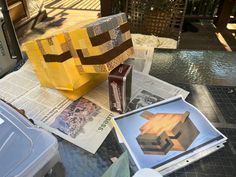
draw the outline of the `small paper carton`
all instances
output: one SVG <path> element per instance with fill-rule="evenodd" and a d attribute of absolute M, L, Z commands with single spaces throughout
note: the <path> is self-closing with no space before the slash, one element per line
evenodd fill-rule
<path fill-rule="evenodd" d="M 130 65 L 122 64 L 121 64 L 110 73 L 108 78 L 109 90 L 109 95 L 110 109 L 113 111 L 117 112 L 122 113 L 126 112 L 126 108 L 128 104 L 130 101 L 131 94 L 132 74 L 132 68 Z"/>

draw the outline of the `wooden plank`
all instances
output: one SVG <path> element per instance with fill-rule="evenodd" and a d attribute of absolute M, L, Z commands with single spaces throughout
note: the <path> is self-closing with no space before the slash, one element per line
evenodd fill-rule
<path fill-rule="evenodd" d="M 86 8 L 90 3 L 92 1 L 86 0 L 86 2 L 82 7 L 81 9 L 86 9 Z"/>
<path fill-rule="evenodd" d="M 90 1 L 92 2 L 87 6 L 84 8 L 92 10 L 94 8 L 94 4 L 96 4 L 96 0 L 92 0 L 94 1 Z"/>
<path fill-rule="evenodd" d="M 17 1 L 19 2 L 13 4 L 10 6 L 9 7 L 9 11 L 11 18 L 14 23 L 21 20 L 22 18 L 27 17 L 27 15 L 25 11 L 23 3 L 21 1 Z"/>
<path fill-rule="evenodd" d="M 224 0 L 223 4 L 220 8 L 219 10 L 220 10 L 219 18 L 218 19 L 216 23 L 216 27 L 219 28 L 226 28 L 228 21 L 229 23 L 231 13 L 233 9 L 235 2 L 235 0 Z"/>
<path fill-rule="evenodd" d="M 84 0 L 79 4 L 77 5 L 80 5 L 76 7 L 79 9 L 83 9 L 83 7 L 90 1 Z"/>
<path fill-rule="evenodd" d="M 48 4 L 47 8 L 54 7 L 55 8 L 59 8 L 65 5 L 65 2 L 63 1 L 57 1 L 59 2 L 53 1 L 57 3 L 52 3 Z"/>
<path fill-rule="evenodd" d="M 71 8 L 72 10 L 74 3 L 75 5 L 76 1 L 63 1 L 63 2 L 60 7 L 60 8 L 67 9 Z"/>
<path fill-rule="evenodd" d="M 96 5 L 95 3 L 94 8 L 96 10 L 100 10 L 100 1 L 96 1 Z"/>

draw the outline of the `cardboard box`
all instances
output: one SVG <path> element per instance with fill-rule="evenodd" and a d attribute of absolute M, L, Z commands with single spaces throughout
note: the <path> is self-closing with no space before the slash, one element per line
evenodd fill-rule
<path fill-rule="evenodd" d="M 109 74 L 103 73 L 105 74 L 98 74 L 100 75 L 93 74 L 94 76 L 91 80 L 87 82 L 83 85 L 79 87 L 79 88 L 72 91 L 70 91 L 60 90 L 61 93 L 65 96 L 72 100 L 76 100 L 87 93 L 89 91 L 96 87 L 97 85 L 103 82 L 107 79 L 108 75 Z"/>
<path fill-rule="evenodd" d="M 124 64 L 121 64 L 110 73 L 108 78 L 109 90 L 109 96 L 110 110 L 113 111 L 117 112 L 122 113 L 126 112 L 126 108 L 130 100 L 131 95 L 132 75 L 132 66 Z"/>

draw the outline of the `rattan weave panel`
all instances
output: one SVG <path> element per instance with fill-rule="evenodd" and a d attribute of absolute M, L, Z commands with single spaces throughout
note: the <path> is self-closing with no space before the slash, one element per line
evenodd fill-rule
<path fill-rule="evenodd" d="M 150 34 L 162 37 L 168 37 L 173 39 L 178 40 L 181 32 L 183 23 L 186 5 L 186 1 L 184 0 L 132 0 L 128 0 L 128 2 L 126 10 L 130 24 L 131 30 L 132 33 Z"/>

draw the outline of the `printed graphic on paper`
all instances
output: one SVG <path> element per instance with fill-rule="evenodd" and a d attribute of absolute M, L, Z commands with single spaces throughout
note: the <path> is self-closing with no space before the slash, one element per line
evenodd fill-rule
<path fill-rule="evenodd" d="M 186 111 L 186 112 L 182 114 L 164 113 L 158 113 L 154 114 L 145 110 L 140 116 L 144 118 L 148 121 L 139 128 L 140 132 L 139 136 L 135 137 L 142 150 L 144 154 L 149 154 L 166 155 L 170 151 L 185 151 L 192 143 L 195 140 L 199 133 L 198 129 L 196 127 L 189 118 L 190 113 Z"/>
<path fill-rule="evenodd" d="M 132 99 L 128 105 L 128 111 L 131 111 L 148 105 L 164 100 L 164 99 L 145 90 L 143 90 L 140 92 Z"/>
<path fill-rule="evenodd" d="M 189 154 L 197 153 L 197 151 L 204 150 L 208 144 L 209 145 L 225 141 L 227 139 L 218 131 L 213 127 L 203 114 L 201 114 L 195 107 L 184 101 L 180 96 L 172 99 L 153 104 L 125 114 L 121 115 L 114 119 L 116 128 L 122 137 L 124 142 L 128 148 L 138 168 L 157 168 L 174 161 L 177 163 L 178 159 L 187 158 Z"/>
<path fill-rule="evenodd" d="M 73 138 L 74 138 L 79 134 L 83 132 L 83 127 L 87 122 L 92 121 L 95 116 L 100 113 L 101 107 L 100 107 L 94 103 L 84 98 L 80 98 L 80 99 L 74 102 L 70 105 L 56 118 L 54 122 L 51 126 L 54 128 L 56 128 L 61 131 L 68 135 L 69 135 Z"/>

